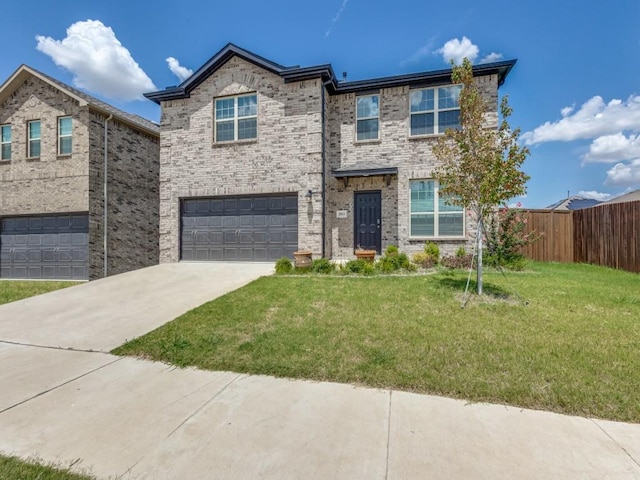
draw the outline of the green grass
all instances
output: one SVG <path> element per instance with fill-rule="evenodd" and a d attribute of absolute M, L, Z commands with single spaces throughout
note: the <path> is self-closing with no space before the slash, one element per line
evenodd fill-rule
<path fill-rule="evenodd" d="M 17 458 L 0 455 L 0 479 L 15 480 L 89 480 L 96 477 L 81 474 L 71 473 L 69 470 L 59 465 L 49 464 L 42 464 L 36 459 L 33 461 L 24 461 Z"/>
<path fill-rule="evenodd" d="M 485 273 L 485 298 L 472 297 L 464 310 L 460 306 L 467 275 L 463 272 L 408 276 L 346 277 L 316 276 L 264 277 L 239 290 L 204 305 L 141 338 L 131 341 L 113 352 L 122 355 L 136 355 L 183 366 L 358 384 L 420 392 L 624 421 L 640 422 L 640 275 L 593 266 L 536 263 L 525 273 L 507 273 L 506 279 L 498 272 Z M 515 291 L 530 303 L 524 306 Z"/>
<path fill-rule="evenodd" d="M 56 290 L 79 284 L 78 282 L 58 281 L 36 281 L 2 280 L 0 283 L 0 305 Z"/>

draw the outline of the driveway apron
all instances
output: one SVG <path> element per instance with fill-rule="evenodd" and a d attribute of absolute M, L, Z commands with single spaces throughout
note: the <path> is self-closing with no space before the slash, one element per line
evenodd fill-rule
<path fill-rule="evenodd" d="M 170 321 L 184 313 L 206 302 L 242 286 L 259 277 L 273 273 L 273 264 L 261 263 L 174 263 L 159 265 L 98 280 L 0 306 L 0 341 L 31 345 L 80 350 L 107 352 L 129 340 L 142 335 Z"/>

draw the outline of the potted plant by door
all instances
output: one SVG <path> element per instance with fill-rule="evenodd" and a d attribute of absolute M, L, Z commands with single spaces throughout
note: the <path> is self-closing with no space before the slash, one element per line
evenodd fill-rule
<path fill-rule="evenodd" d="M 307 250 L 302 250 L 294 252 L 295 266 L 297 268 L 310 268 L 312 265 L 312 252 Z"/>
<path fill-rule="evenodd" d="M 366 260 L 370 262 L 374 262 L 376 251 L 374 250 L 367 249 L 363 249 L 359 247 L 354 252 L 356 256 L 357 259 L 361 259 Z"/>

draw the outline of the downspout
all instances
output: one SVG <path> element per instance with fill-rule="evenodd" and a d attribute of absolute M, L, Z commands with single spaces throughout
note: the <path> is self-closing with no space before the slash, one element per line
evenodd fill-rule
<path fill-rule="evenodd" d="M 325 88 L 332 82 L 332 78 L 322 83 L 321 90 L 321 126 L 322 130 L 321 139 L 322 144 L 321 148 L 322 156 L 322 188 L 321 192 L 322 208 L 322 258 L 325 258 L 326 252 L 326 148 L 325 144 L 326 134 L 325 115 L 326 117 L 325 98 Z"/>
<path fill-rule="evenodd" d="M 107 232 L 108 208 L 108 192 L 107 188 L 108 184 L 108 122 L 112 120 L 113 116 L 111 113 L 104 121 L 104 160 L 103 169 L 104 173 L 103 178 L 103 277 L 107 278 L 108 270 L 107 263 L 108 259 L 107 240 L 108 237 Z"/>

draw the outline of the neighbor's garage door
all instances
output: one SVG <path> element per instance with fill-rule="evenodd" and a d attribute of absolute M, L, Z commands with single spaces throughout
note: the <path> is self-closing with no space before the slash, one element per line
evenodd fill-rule
<path fill-rule="evenodd" d="M 3 217 L 0 222 L 0 278 L 23 279 L 66 279 L 83 280 L 88 278 L 88 216 L 84 214 L 17 217 Z"/>
<path fill-rule="evenodd" d="M 297 250 L 298 217 L 297 194 L 282 196 L 234 197 L 187 199 L 181 202 L 181 259 L 193 261 L 272 261 L 285 256 L 292 258 L 293 252 Z"/>

